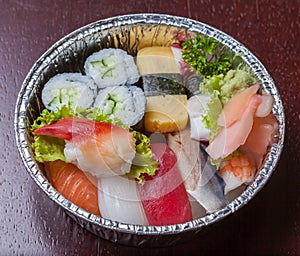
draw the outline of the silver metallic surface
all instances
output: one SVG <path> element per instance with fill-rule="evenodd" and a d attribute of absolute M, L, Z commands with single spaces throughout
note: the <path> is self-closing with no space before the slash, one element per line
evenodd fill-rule
<path fill-rule="evenodd" d="M 191 237 L 203 229 L 221 220 L 241 208 L 258 193 L 269 179 L 275 168 L 283 148 L 285 125 L 285 120 L 282 102 L 273 80 L 259 60 L 247 49 L 233 38 L 218 30 L 203 23 L 186 18 L 159 14 L 135 14 L 122 16 L 101 20 L 81 28 L 66 36 L 56 43 L 34 64 L 23 83 L 15 108 L 15 129 L 17 145 L 23 161 L 28 172 L 40 188 L 54 201 L 66 210 L 68 214 L 82 226 L 97 235 L 105 239 L 122 244 L 137 246 L 168 246 Z M 267 153 L 263 167 L 258 173 L 254 181 L 246 188 L 244 192 L 224 208 L 216 212 L 183 224 L 164 226 L 146 226 L 125 224 L 105 219 L 91 214 L 68 201 L 54 189 L 44 174 L 43 166 L 37 164 L 32 155 L 30 144 L 32 137 L 29 131 L 30 125 L 44 107 L 41 101 L 41 91 L 45 83 L 55 74 L 65 72 L 84 72 L 83 63 L 90 54 L 102 48 L 111 47 L 121 48 L 127 50 L 129 54 L 135 55 L 139 47 L 155 45 L 171 45 L 175 36 L 179 30 L 186 30 L 203 34 L 214 38 L 230 48 L 235 52 L 243 52 L 243 59 L 250 66 L 261 82 L 266 91 L 273 95 L 275 100 L 273 111 L 278 121 L 279 127 L 275 142 Z"/>

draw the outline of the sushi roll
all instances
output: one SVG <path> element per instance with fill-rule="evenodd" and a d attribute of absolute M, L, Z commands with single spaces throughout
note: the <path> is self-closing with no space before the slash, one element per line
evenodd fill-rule
<path fill-rule="evenodd" d="M 143 91 L 139 87 L 133 86 L 113 86 L 100 90 L 93 106 L 98 108 L 105 114 L 109 115 L 110 117 L 119 119 L 125 124 L 131 126 L 137 124 L 143 117 L 145 112 L 146 104 L 146 98 Z"/>
<path fill-rule="evenodd" d="M 64 105 L 74 109 L 77 107 L 88 108 L 92 105 L 95 97 L 96 91 L 96 86 L 94 82 L 90 77 L 84 76 L 79 73 L 61 73 L 63 74 L 58 74 L 50 79 L 45 85 L 42 91 L 42 101 L 46 108 L 52 111 L 55 111 L 60 108 Z"/>
<path fill-rule="evenodd" d="M 84 69 L 87 75 L 93 78 L 95 82 L 99 88 L 104 88 L 110 86 L 114 86 L 128 84 L 132 84 L 136 83 L 139 79 L 139 73 L 136 65 L 132 56 L 127 54 L 127 52 L 121 49 L 107 48 L 94 53 L 87 58 L 84 65 Z"/>

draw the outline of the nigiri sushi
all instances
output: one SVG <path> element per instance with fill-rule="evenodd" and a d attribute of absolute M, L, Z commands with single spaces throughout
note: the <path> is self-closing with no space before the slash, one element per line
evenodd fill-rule
<path fill-rule="evenodd" d="M 224 196 L 224 190 L 225 184 L 223 180 L 220 176 L 217 169 L 210 164 L 209 158 L 202 143 L 190 138 L 190 128 L 188 128 L 178 133 L 172 134 L 168 134 L 167 140 L 170 147 L 176 154 L 178 163 L 178 167 L 184 180 L 184 182 L 187 192 L 208 212 L 213 212 L 219 210 L 225 206 L 227 202 Z"/>
<path fill-rule="evenodd" d="M 210 130 L 206 127 L 204 122 L 203 121 L 203 116 L 206 112 L 208 107 L 207 106 L 208 103 L 210 99 L 210 95 L 200 94 L 199 95 L 195 95 L 189 98 L 187 102 L 187 111 L 189 116 L 190 124 L 190 128 L 191 138 L 201 141 L 208 141 L 210 136 Z"/>
<path fill-rule="evenodd" d="M 98 179 L 98 195 L 99 205 L 101 212 L 102 217 L 116 221 L 124 223 L 144 225 L 148 225 L 148 221 L 138 192 L 137 183 L 134 179 L 130 179 L 125 176 L 113 176 L 109 177 Z"/>
<path fill-rule="evenodd" d="M 96 177 L 107 177 L 117 175 L 124 175 L 130 171 L 131 164 L 136 152 L 135 147 L 135 140 L 132 133 L 118 126 L 112 124 L 94 121 L 83 118 L 75 118 L 72 117 L 60 119 L 55 123 L 41 127 L 34 131 L 34 135 L 43 135 L 52 136 L 66 140 L 64 152 L 67 161 L 75 164 L 80 169 L 91 174 Z"/>
<path fill-rule="evenodd" d="M 225 191 L 224 189 L 225 194 L 235 189 L 243 184 L 248 184 L 252 181 L 253 181 L 256 170 L 255 166 L 253 165 L 245 155 L 241 155 L 239 156 L 235 156 L 229 160 L 222 162 L 220 168 L 220 174 L 224 180 L 226 185 L 225 186 Z"/>
<path fill-rule="evenodd" d="M 98 193 L 97 188 L 84 173 L 80 170 L 74 165 L 69 163 L 66 163 L 60 160 L 50 161 L 44 163 L 46 168 L 47 173 L 52 184 L 55 189 L 59 192 L 67 199 L 71 201 L 78 206 L 95 215 L 100 215 L 98 203 Z"/>
<path fill-rule="evenodd" d="M 173 151 L 165 143 L 153 143 L 151 146 L 152 151 L 155 155 L 155 157 L 158 161 L 159 165 L 156 175 L 152 177 L 146 177 L 146 181 L 144 185 L 138 185 L 138 190 L 146 216 L 150 225 L 168 225 L 182 223 L 192 220 L 192 214 L 191 207 L 183 181 L 177 166 L 177 158 Z"/>
<path fill-rule="evenodd" d="M 271 113 L 264 117 L 255 117 L 253 122 L 253 126 L 251 131 L 245 143 L 240 147 L 241 151 L 245 153 L 250 160 L 255 164 L 257 168 L 260 168 L 263 161 L 263 158 L 267 151 L 267 148 L 274 143 L 274 136 L 278 128 L 278 124 L 275 117 L 273 113 Z"/>

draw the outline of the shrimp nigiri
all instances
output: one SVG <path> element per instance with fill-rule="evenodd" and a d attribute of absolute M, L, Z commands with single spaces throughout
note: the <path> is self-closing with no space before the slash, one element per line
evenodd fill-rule
<path fill-rule="evenodd" d="M 225 187 L 225 194 L 226 194 L 232 190 L 233 190 L 243 184 L 249 184 L 254 178 L 254 177 L 256 170 L 255 166 L 251 163 L 246 155 L 241 155 L 239 156 L 235 156 L 229 160 L 221 163 L 220 170 L 220 174 L 226 184 Z"/>
<path fill-rule="evenodd" d="M 59 192 L 67 199 L 71 201 L 78 206 L 96 215 L 100 215 L 98 204 L 98 194 L 97 187 L 89 180 L 85 174 L 74 165 L 69 163 L 66 163 L 60 160 L 45 162 L 45 166 L 53 187 Z"/>
<path fill-rule="evenodd" d="M 74 164 L 80 169 L 91 174 L 97 178 L 104 177 L 108 177 L 118 175 L 124 175 L 130 171 L 131 164 L 136 152 L 135 147 L 135 140 L 132 133 L 118 126 L 112 124 L 94 121 L 88 119 L 71 117 L 67 118 L 63 118 L 52 124 L 44 126 L 34 131 L 34 135 L 44 135 L 57 137 L 66 140 L 64 152 L 67 162 L 70 162 Z"/>

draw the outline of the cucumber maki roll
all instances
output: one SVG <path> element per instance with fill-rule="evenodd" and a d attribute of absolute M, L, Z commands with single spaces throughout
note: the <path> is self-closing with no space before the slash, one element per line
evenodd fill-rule
<path fill-rule="evenodd" d="M 103 113 L 108 115 L 113 118 L 117 118 L 121 120 L 125 124 L 132 126 L 138 123 L 143 117 L 145 112 L 146 104 L 146 98 L 141 88 L 134 86 L 112 86 L 102 89 L 99 93 L 95 100 L 94 107 L 99 108 Z"/>
<path fill-rule="evenodd" d="M 92 105 L 95 98 L 97 86 L 91 78 L 87 76 L 84 76 L 80 73 L 61 73 L 63 74 L 58 74 L 50 79 L 44 86 L 42 93 L 42 101 L 46 108 L 50 110 L 55 111 L 60 108 L 64 105 L 74 109 L 77 107 L 88 108 Z"/>
<path fill-rule="evenodd" d="M 107 48 L 94 53 L 88 57 L 85 62 L 84 67 L 86 74 L 92 77 L 99 88 L 104 88 L 110 86 L 114 86 L 128 84 L 133 84 L 138 81 L 139 75 L 137 67 L 132 56 L 127 54 L 127 52 L 121 49 Z"/>

